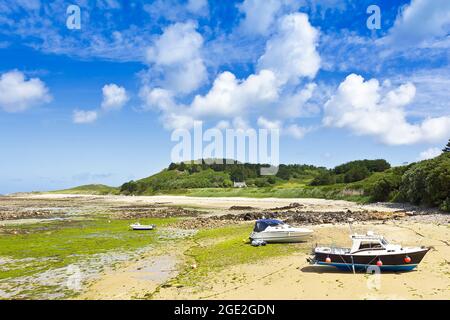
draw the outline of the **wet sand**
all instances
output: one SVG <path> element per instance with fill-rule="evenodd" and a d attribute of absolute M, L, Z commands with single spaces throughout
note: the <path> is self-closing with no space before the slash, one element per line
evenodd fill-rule
<path fill-rule="evenodd" d="M 411 272 L 397 273 L 383 273 L 379 276 L 362 273 L 343 272 L 331 267 L 310 266 L 306 259 L 307 255 L 300 252 L 287 256 L 275 258 L 258 263 L 254 263 L 238 265 L 218 273 L 210 274 L 207 282 L 202 284 L 201 288 L 172 288 L 162 289 L 153 298 L 158 299 L 450 299 L 450 248 L 446 241 L 450 239 L 450 228 L 446 226 L 437 226 L 433 224 L 409 223 L 383 224 L 359 224 L 355 226 L 356 231 L 362 232 L 367 230 L 371 230 L 386 235 L 388 239 L 404 245 L 425 245 L 434 247 L 425 257 L 417 269 Z M 348 226 L 327 226 L 314 226 L 315 234 L 313 241 L 327 244 L 336 243 L 340 245 L 350 245 L 348 234 Z"/>
<path fill-rule="evenodd" d="M 27 199 L 47 199 L 51 200 L 64 199 L 70 199 L 87 201 L 91 200 L 102 201 L 110 203 L 117 202 L 135 204 L 160 204 L 176 206 L 181 206 L 210 209 L 228 209 L 235 205 L 252 207 L 256 209 L 267 209 L 277 207 L 287 206 L 292 203 L 302 203 L 304 211 L 315 211 L 319 212 L 349 210 L 355 211 L 366 210 L 382 210 L 388 212 L 400 210 L 400 208 L 394 205 L 386 206 L 380 206 L 375 204 L 363 205 L 348 201 L 342 200 L 334 200 L 310 198 L 256 198 L 234 197 L 195 197 L 167 195 L 151 196 L 131 196 L 109 195 L 102 196 L 82 195 L 54 194 L 32 194 L 24 196 Z"/>
<path fill-rule="evenodd" d="M 288 255 L 261 260 L 257 262 L 234 265 L 222 271 L 210 272 L 202 281 L 191 287 L 165 286 L 164 284 L 173 280 L 186 266 L 184 254 L 191 244 L 188 240 L 181 245 L 174 246 L 164 252 L 147 251 L 138 258 L 123 262 L 95 277 L 77 299 L 281 299 L 450 299 L 450 238 L 449 215 L 436 213 L 431 215 L 415 215 L 396 220 L 358 222 L 354 224 L 355 231 L 362 233 L 372 230 L 383 235 L 392 242 L 408 246 L 428 246 L 433 248 L 425 257 L 416 270 L 404 273 L 384 273 L 379 277 L 362 273 L 341 272 L 333 268 L 309 266 L 306 259 L 314 243 L 350 246 L 348 225 L 339 224 L 333 225 L 327 224 L 308 226 L 316 231 L 312 240 L 299 246 L 299 250 Z M 228 209 L 235 205 L 253 207 L 255 210 L 286 206 L 295 202 L 302 204 L 301 210 L 307 212 L 332 212 L 372 210 L 383 212 L 391 212 L 402 210 L 400 206 L 389 204 L 360 205 L 355 203 L 339 200 L 309 199 L 198 198 L 181 196 L 100 196 L 78 195 L 39 194 L 12 197 L 19 202 L 27 200 L 48 202 L 55 201 L 65 201 L 65 206 L 69 208 L 82 203 L 92 205 L 94 210 L 99 203 L 114 206 L 128 205 L 133 206 L 154 205 L 171 207 L 200 208 L 203 216 L 217 212 L 237 214 L 241 212 Z M 220 236 L 213 241 L 221 241 Z"/>

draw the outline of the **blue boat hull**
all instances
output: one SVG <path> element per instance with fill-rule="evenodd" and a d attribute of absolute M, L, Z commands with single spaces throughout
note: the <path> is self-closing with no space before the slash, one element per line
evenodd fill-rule
<path fill-rule="evenodd" d="M 378 267 L 382 271 L 411 271 L 417 267 L 417 264 L 405 264 L 403 265 L 385 265 Z M 352 264 L 340 263 L 332 263 L 322 262 L 318 261 L 320 262 L 316 262 L 316 264 L 321 265 L 332 266 L 338 268 L 339 270 L 346 271 L 353 271 L 353 267 Z M 355 270 L 361 271 L 362 270 L 366 271 L 368 267 L 374 268 L 378 266 L 374 265 L 356 264 L 355 264 L 354 266 Z"/>
<path fill-rule="evenodd" d="M 376 268 L 379 260 L 382 264 L 379 268 L 383 271 L 410 271 L 417 267 L 425 255 L 429 250 L 429 248 L 421 248 L 413 252 L 401 252 L 394 254 L 386 254 L 376 255 L 372 254 L 368 255 L 342 254 L 323 252 L 315 252 L 314 258 L 312 259 L 315 264 L 332 266 L 342 270 L 353 271 L 353 265 L 356 270 L 365 270 L 369 267 Z M 410 260 L 407 264 L 404 259 L 408 256 Z"/>

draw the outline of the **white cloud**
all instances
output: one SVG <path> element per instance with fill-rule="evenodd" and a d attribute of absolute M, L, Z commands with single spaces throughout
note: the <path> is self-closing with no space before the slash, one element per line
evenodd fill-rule
<path fill-rule="evenodd" d="M 238 116 L 234 118 L 232 122 L 234 129 L 239 130 L 239 129 L 244 130 L 246 130 L 250 128 L 250 126 L 247 120 L 239 116 Z"/>
<path fill-rule="evenodd" d="M 302 127 L 296 124 L 293 124 L 288 126 L 283 130 L 284 135 L 285 134 L 294 137 L 295 139 L 299 139 L 303 138 L 306 133 L 310 131 L 310 129 Z"/>
<path fill-rule="evenodd" d="M 186 7 L 189 12 L 194 13 L 201 14 L 201 15 L 205 14 L 208 8 L 208 1 L 206 0 L 188 0 Z"/>
<path fill-rule="evenodd" d="M 161 118 L 164 128 L 169 130 L 176 129 L 190 129 L 193 125 L 195 119 L 190 115 L 190 111 L 183 105 L 178 105 L 175 101 L 172 91 L 161 88 L 152 88 L 148 86 L 143 86 L 141 89 L 139 94 L 144 103 L 144 109 L 153 109 L 162 113 Z"/>
<path fill-rule="evenodd" d="M 237 5 L 238 9 L 244 16 L 240 23 L 238 30 L 242 33 L 242 31 L 247 34 L 263 36 L 270 34 L 273 30 L 277 19 L 281 16 L 289 12 L 297 12 L 300 6 L 305 3 L 301 0 L 266 0 L 262 1 L 258 0 L 244 0 L 242 3 Z"/>
<path fill-rule="evenodd" d="M 276 129 L 280 130 L 280 132 L 284 135 L 290 136 L 296 139 L 300 139 L 304 137 L 304 135 L 311 129 L 302 127 L 297 124 L 291 124 L 285 127 L 282 121 L 280 120 L 269 120 L 261 116 L 257 119 L 257 123 L 259 127 L 269 130 Z"/>
<path fill-rule="evenodd" d="M 255 0 L 246 0 L 238 6 L 239 9 L 245 16 L 241 23 L 241 28 L 247 32 L 253 34 L 265 35 L 269 32 L 269 28 L 271 27 L 275 20 L 276 16 L 280 10 L 282 5 L 281 1 L 277 0 L 267 0 L 263 1 Z"/>
<path fill-rule="evenodd" d="M 167 112 L 162 115 L 161 119 L 163 123 L 164 128 L 169 129 L 167 130 L 180 129 L 186 129 L 188 130 L 192 128 L 194 124 L 195 119 L 187 114 L 185 114 L 180 112 L 176 112 L 170 111 L 172 112 Z"/>
<path fill-rule="evenodd" d="M 230 128 L 230 122 L 226 120 L 222 120 L 218 122 L 215 127 L 216 128 L 220 130 L 226 129 Z"/>
<path fill-rule="evenodd" d="M 194 99 L 191 106 L 194 114 L 200 116 L 218 116 L 233 117 L 248 112 L 251 107 L 259 108 L 263 105 L 275 101 L 278 97 L 278 91 L 275 75 L 270 70 L 262 70 L 257 75 L 253 74 L 244 80 L 238 80 L 232 73 L 227 71 L 222 73 L 218 76 L 209 92 L 205 95 L 197 95 Z"/>
<path fill-rule="evenodd" d="M 180 93 L 186 94 L 198 89 L 207 79 L 207 71 L 201 55 L 201 51 L 203 43 L 203 38 L 196 30 L 197 25 L 193 22 L 176 23 L 166 28 L 163 33 L 147 50 L 147 61 L 154 66 L 151 71 L 155 72 L 159 72 L 160 79 L 160 86 L 172 91 L 177 94 Z"/>
<path fill-rule="evenodd" d="M 185 21 L 191 18 L 199 16 L 207 16 L 209 12 L 208 4 L 208 0 L 189 0 L 185 1 L 175 0 L 154 0 L 150 2 L 143 5 L 144 11 L 148 13 L 152 21 L 158 22 L 163 18 L 168 21 L 174 22 Z"/>
<path fill-rule="evenodd" d="M 280 130 L 282 126 L 282 122 L 278 120 L 269 120 L 265 118 L 262 116 L 261 116 L 257 119 L 257 123 L 259 127 L 270 130 L 272 129 L 276 129 Z"/>
<path fill-rule="evenodd" d="M 166 128 L 174 127 L 173 122 L 185 126 L 194 120 L 224 120 L 216 126 L 231 127 L 230 120 L 235 128 L 249 127 L 245 119 L 257 114 L 262 117 L 257 121 L 260 126 L 271 126 L 267 119 L 282 126 L 282 117 L 291 119 L 304 115 L 307 103 L 316 88 L 316 84 L 311 82 L 303 86 L 301 80 L 307 77 L 313 78 L 320 67 L 320 58 L 316 50 L 318 32 L 310 25 L 307 14 L 295 13 L 280 18 L 277 27 L 277 31 L 267 42 L 264 54 L 260 57 L 256 71 L 245 78 L 239 79 L 233 73 L 226 71 L 219 73 L 207 92 L 195 95 L 192 101 L 188 103 L 179 97 L 179 86 L 166 85 L 177 81 L 170 81 L 172 76 L 201 79 L 202 76 L 197 77 L 189 72 L 179 74 L 183 65 L 190 66 L 199 56 L 203 38 L 195 32 L 195 25 L 191 23 L 173 25 L 165 30 L 163 34 L 148 51 L 148 61 L 165 72 L 163 82 L 150 85 L 151 77 L 141 89 L 140 96 L 147 108 L 156 109 L 162 113 L 161 118 Z M 289 132 L 298 137 L 304 134 L 300 127 L 292 127 Z M 192 72 L 202 71 L 202 67 L 195 67 Z M 274 116 L 281 119 L 271 120 Z M 177 72 L 170 73 L 175 68 Z"/>
<path fill-rule="evenodd" d="M 209 91 L 204 95 L 196 95 L 190 107 L 191 114 L 197 117 L 215 117 L 219 116 L 231 118 L 243 115 L 256 110 L 260 114 L 265 111 L 265 107 L 270 106 L 283 110 L 285 116 L 294 117 L 299 115 L 302 107 L 311 96 L 316 84 L 309 83 L 304 89 L 300 89 L 293 94 L 286 93 L 283 97 L 279 97 L 289 79 L 297 80 L 302 77 L 313 77 L 319 68 L 320 58 L 315 50 L 317 32 L 309 23 L 307 15 L 299 13 L 289 15 L 282 18 L 279 25 L 279 32 L 268 41 L 264 55 L 260 58 L 258 72 L 249 76 L 244 80 L 237 79 L 233 73 L 226 71 L 218 75 Z M 292 32 L 297 32 L 293 36 Z"/>
<path fill-rule="evenodd" d="M 317 86 L 315 83 L 309 83 L 303 88 L 291 95 L 285 95 L 280 102 L 280 106 L 279 111 L 280 116 L 288 118 L 296 118 L 306 114 L 310 112 L 310 110 L 305 110 L 311 108 L 307 108 L 306 104 L 311 98 Z"/>
<path fill-rule="evenodd" d="M 167 111 L 174 110 L 177 106 L 174 100 L 172 92 L 168 90 L 160 88 L 152 88 L 148 86 L 143 86 L 140 91 L 139 95 L 144 102 L 146 107 L 158 109 L 162 111 Z"/>
<path fill-rule="evenodd" d="M 104 110 L 108 110 L 119 109 L 123 107 L 129 99 L 126 92 L 125 88 L 119 86 L 115 84 L 109 84 L 102 87 L 103 99 L 101 106 Z"/>
<path fill-rule="evenodd" d="M 396 19 L 394 25 L 389 31 L 386 41 L 391 44 L 396 45 L 420 45 L 437 37 L 442 37 L 448 35 L 450 28 L 450 1 L 446 0 L 412 0 L 410 4 L 404 7 Z"/>
<path fill-rule="evenodd" d="M 435 117 L 449 114 L 449 99 L 448 88 L 450 88 L 450 79 L 448 75 L 450 74 L 450 67 L 441 68 L 425 69 L 408 73 L 398 74 L 394 77 L 391 78 L 393 83 L 401 83 L 407 81 L 413 82 L 417 90 L 416 97 L 407 111 L 408 115 L 416 117 Z"/>
<path fill-rule="evenodd" d="M 73 122 L 77 124 L 83 124 L 92 123 L 96 121 L 98 116 L 98 112 L 94 111 L 74 110 L 73 115 Z"/>
<path fill-rule="evenodd" d="M 7 112 L 21 112 L 33 106 L 50 102 L 52 98 L 50 97 L 49 91 L 44 82 L 37 78 L 26 79 L 24 74 L 20 71 L 14 70 L 1 75 L 0 80 L 0 108 Z"/>
<path fill-rule="evenodd" d="M 336 94 L 327 101 L 324 108 L 324 116 L 323 123 L 328 126 L 343 128 L 348 128 L 357 135 L 371 135 L 376 137 L 384 143 L 391 145 L 411 144 L 421 142 L 435 142 L 447 138 L 450 133 L 450 116 L 445 116 L 425 119 L 420 124 L 412 124 L 407 121 L 404 108 L 413 101 L 416 89 L 412 83 L 406 83 L 391 90 L 389 82 L 385 82 L 381 87 L 376 79 L 365 81 L 363 77 L 352 73 L 340 84 Z"/>
<path fill-rule="evenodd" d="M 287 15 L 280 19 L 276 34 L 267 42 L 265 52 L 260 58 L 258 62 L 258 69 L 268 69 L 273 71 L 276 75 L 278 80 L 282 83 L 289 81 L 297 82 L 299 78 L 304 77 L 314 78 L 320 67 L 320 56 L 316 50 L 319 33 L 309 22 L 307 14 L 302 13 L 296 13 Z"/>
<path fill-rule="evenodd" d="M 436 147 L 432 147 L 428 149 L 421 152 L 418 158 L 419 161 L 424 160 L 426 160 L 434 158 L 438 156 L 442 153 L 442 150 Z"/>

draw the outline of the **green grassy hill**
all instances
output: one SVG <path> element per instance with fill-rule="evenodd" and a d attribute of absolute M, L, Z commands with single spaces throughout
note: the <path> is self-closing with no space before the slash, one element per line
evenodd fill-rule
<path fill-rule="evenodd" d="M 88 185 L 55 192 L 60 193 L 95 194 L 148 195 L 163 194 L 181 194 L 193 196 L 221 196 L 262 197 L 343 199 L 361 202 L 390 201 L 404 202 L 441 208 L 443 210 L 450 211 L 450 152 L 446 152 L 436 158 L 413 163 L 407 166 L 392 167 L 383 159 L 352 161 L 330 169 L 308 165 L 280 165 L 276 176 L 261 176 L 260 169 L 265 165 L 255 164 L 244 164 L 236 162 L 229 164 L 184 163 L 176 164 L 172 163 L 169 167 L 156 174 L 140 180 L 127 182 L 117 188 L 101 185 Z M 233 188 L 233 181 L 245 181 L 248 187 L 244 188 Z"/>
<path fill-rule="evenodd" d="M 119 194 L 120 192 L 119 188 L 111 187 L 106 185 L 98 184 L 92 184 L 88 185 L 84 185 L 68 189 L 53 191 L 52 191 L 48 193 L 69 194 L 85 194 L 100 195 L 115 194 Z"/>

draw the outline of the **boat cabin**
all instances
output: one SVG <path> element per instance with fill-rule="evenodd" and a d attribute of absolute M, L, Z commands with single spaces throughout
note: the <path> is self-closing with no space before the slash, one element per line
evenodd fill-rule
<path fill-rule="evenodd" d="M 350 252 L 352 253 L 364 251 L 382 250 L 386 250 L 388 243 L 382 236 L 376 235 L 369 231 L 366 235 L 359 235 L 355 234 L 351 236 L 352 242 L 352 246 Z"/>
<path fill-rule="evenodd" d="M 260 219 L 255 222 L 254 230 L 252 231 L 256 232 L 260 232 L 264 231 L 267 227 L 272 226 L 277 226 L 285 224 L 282 221 L 274 219 Z"/>

